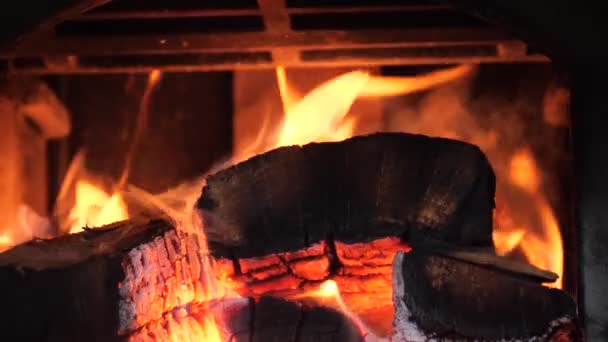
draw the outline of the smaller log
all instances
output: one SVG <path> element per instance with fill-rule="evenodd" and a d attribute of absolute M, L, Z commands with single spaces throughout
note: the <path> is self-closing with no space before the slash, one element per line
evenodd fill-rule
<path fill-rule="evenodd" d="M 204 259 L 197 237 L 180 232 L 164 221 L 137 222 L 128 221 L 47 240 L 36 240 L 19 246 L 0 254 L 0 300 L 4 308 L 0 312 L 0 320 L 3 324 L 0 334 L 1 341 L 97 341 L 104 342 L 117 340 L 180 306 L 186 305 L 205 296 L 204 271 Z"/>
<path fill-rule="evenodd" d="M 417 342 L 432 339 L 443 341 L 451 340 L 468 341 L 480 340 L 489 341 L 517 340 L 526 341 L 582 341 L 576 320 L 576 307 L 574 301 L 563 291 L 542 286 L 536 283 L 525 280 L 508 272 L 422 251 L 415 250 L 408 253 L 399 252 L 396 256 L 393 265 L 393 300 L 395 307 L 395 341 Z"/>

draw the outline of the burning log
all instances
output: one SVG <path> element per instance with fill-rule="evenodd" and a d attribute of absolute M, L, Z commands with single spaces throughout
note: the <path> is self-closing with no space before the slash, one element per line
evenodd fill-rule
<path fill-rule="evenodd" d="M 205 228 L 210 234 L 210 244 L 215 255 L 231 255 L 241 259 L 304 249 L 331 238 L 345 244 L 365 242 L 388 237 L 404 238 L 413 244 L 429 237 L 461 245 L 492 246 L 492 211 L 494 207 L 495 178 L 485 155 L 476 146 L 451 140 L 418 135 L 383 133 L 362 137 L 357 137 L 336 143 L 319 143 L 281 148 L 255 157 L 210 176 L 198 204 L 205 222 Z"/>
<path fill-rule="evenodd" d="M 519 340 L 524 341 L 582 341 L 581 333 L 576 320 L 576 307 L 574 301 L 563 291 L 545 287 L 516 275 L 504 271 L 422 251 L 416 250 L 408 253 L 398 253 L 393 264 L 393 301 L 395 305 L 395 341 L 417 342 L 432 339 L 503 341 Z"/>
<path fill-rule="evenodd" d="M 257 296 L 267 293 L 279 293 L 329 279 L 335 280 L 347 305 L 355 310 L 366 322 L 386 331 L 392 314 L 391 291 L 391 263 L 396 252 L 429 238 L 464 245 L 492 248 L 492 211 L 494 207 L 494 174 L 484 154 L 475 146 L 451 140 L 416 135 L 384 133 L 352 138 L 338 143 L 319 143 L 281 148 L 258 156 L 209 176 L 198 205 L 204 220 L 211 252 L 219 261 L 222 276 L 243 296 Z M 377 321 L 378 312 L 385 312 L 383 323 Z"/>
<path fill-rule="evenodd" d="M 182 340 L 197 337 L 201 340 L 310 341 L 320 338 L 332 341 L 362 341 L 361 333 L 346 316 L 325 308 L 312 308 L 281 299 L 298 300 L 328 278 L 338 284 L 328 298 L 341 298 L 367 323 L 374 318 L 390 323 L 392 309 L 391 294 L 395 288 L 397 338 L 409 336 L 404 329 L 412 318 L 428 336 L 453 336 L 494 340 L 548 335 L 568 338 L 578 333 L 573 302 L 562 293 L 547 289 L 526 279 L 554 279 L 552 274 L 470 252 L 479 249 L 492 250 L 492 215 L 495 177 L 484 155 L 474 146 L 453 141 L 406 134 L 378 134 L 339 142 L 282 148 L 259 156 L 210 176 L 198 203 L 216 264 L 211 275 L 198 235 L 181 232 L 163 221 L 125 222 L 47 241 L 32 241 L 0 255 L 0 297 L 5 309 L 0 317 L 6 325 L 0 333 L 1 338 L 51 341 Z M 225 298 L 217 293 L 210 299 L 206 279 L 215 275 L 244 298 Z M 429 248 L 430 244 L 469 247 L 464 253 L 447 248 L 440 256 L 415 252 L 392 259 L 400 251 Z M 523 272 L 525 277 L 512 277 L 513 272 Z M 264 297 L 270 293 L 282 299 Z M 521 303 L 523 308 L 508 305 Z"/>
<path fill-rule="evenodd" d="M 201 277 L 203 260 L 197 238 L 177 231 L 161 220 L 147 223 L 125 222 L 44 241 L 36 240 L 16 247 L 0 255 L 0 299 L 4 309 L 0 315 L 3 325 L 0 331 L 0 340 L 61 341 L 113 341 L 161 317 L 165 313 L 204 296 L 205 285 Z"/>
<path fill-rule="evenodd" d="M 343 314 L 330 308 L 305 306 L 297 303 L 276 298 L 264 296 L 258 301 L 248 298 L 236 298 L 220 301 L 211 306 L 203 305 L 194 306 L 180 315 L 168 314 L 161 319 L 137 331 L 129 337 L 130 342 L 149 341 L 171 341 L 167 336 L 180 337 L 184 340 L 202 341 L 261 342 L 273 341 L 290 342 L 326 341 L 333 342 L 363 342 L 362 334 L 357 326 Z"/>

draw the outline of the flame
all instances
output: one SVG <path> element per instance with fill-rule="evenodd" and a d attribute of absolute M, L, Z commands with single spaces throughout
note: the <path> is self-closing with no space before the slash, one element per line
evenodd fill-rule
<path fill-rule="evenodd" d="M 353 71 L 340 75 L 321 84 L 301 98 L 298 93 L 289 83 L 286 70 L 282 66 L 276 67 L 276 76 L 284 113 L 282 122 L 274 129 L 269 129 L 268 116 L 264 117 L 264 124 L 251 145 L 240 150 L 234 151 L 232 162 L 237 162 L 278 147 L 293 145 L 301 145 L 313 142 L 339 141 L 352 137 L 355 133 L 358 122 L 356 118 L 347 116 L 351 107 L 357 98 L 364 97 L 400 95 L 429 89 L 436 86 L 469 75 L 473 69 L 469 64 L 414 77 L 384 77 L 376 76 L 364 71 Z"/>
<path fill-rule="evenodd" d="M 510 179 L 512 183 L 530 193 L 534 193 L 538 192 L 540 180 L 539 172 L 534 159 L 531 153 L 528 149 L 523 149 L 514 153 L 510 162 Z"/>
<path fill-rule="evenodd" d="M 289 299 L 294 300 L 305 298 L 310 298 L 317 299 L 321 305 L 332 307 L 342 313 L 352 321 L 357 327 L 366 342 L 379 341 L 383 340 L 376 336 L 368 326 L 353 312 L 347 306 L 341 296 L 339 287 L 334 280 L 326 280 L 317 287 L 297 294 L 289 297 Z"/>
<path fill-rule="evenodd" d="M 549 286 L 558 288 L 562 288 L 563 264 L 563 244 L 558 223 L 556 217 L 548 204 L 544 201 L 541 201 L 536 204 L 542 217 L 543 227 L 542 233 L 536 234 L 528 232 L 525 237 L 521 242 L 521 247 L 529 262 L 534 265 L 541 268 L 550 270 L 558 274 L 559 278 L 555 283 L 547 284 Z"/>
<path fill-rule="evenodd" d="M 370 78 L 369 74 L 355 71 L 340 76 L 319 86 L 294 105 L 284 106 L 287 108 L 277 142 L 274 147 L 293 145 L 299 145 L 314 141 L 330 141 L 341 140 L 352 135 L 352 131 L 341 125 L 349 109 Z M 289 100 L 284 100 L 284 103 L 289 103 Z"/>
<path fill-rule="evenodd" d="M 282 67 L 277 67 L 276 76 L 284 112 L 282 121 L 276 124 L 275 129 L 269 128 L 273 123 L 266 122 L 256 138 L 254 146 L 235 152 L 234 161 L 239 161 L 274 148 L 290 145 L 301 145 L 312 142 L 339 141 L 355 135 L 363 122 L 349 111 L 354 102 L 361 97 L 376 97 L 400 95 L 436 88 L 423 97 L 417 117 L 386 123 L 384 130 L 416 133 L 462 140 L 478 145 L 486 153 L 493 164 L 499 181 L 497 191 L 500 214 L 496 217 L 493 235 L 496 250 L 499 255 L 508 255 L 518 250 L 535 266 L 552 271 L 560 276 L 560 280 L 550 286 L 561 287 L 561 277 L 563 273 L 563 249 L 559 225 L 542 189 L 543 175 L 535 160 L 532 152 L 521 137 L 517 138 L 517 130 L 506 125 L 502 120 L 493 122 L 489 129 L 480 126 L 467 107 L 462 89 L 468 89 L 467 85 L 451 86 L 449 82 L 467 80 L 474 70 L 473 66 L 463 65 L 412 77 L 386 77 L 376 76 L 364 71 L 353 71 L 342 74 L 321 84 L 302 97 L 289 82 L 287 71 Z M 519 147 L 511 150 L 499 144 L 507 138 L 516 141 Z M 508 196 L 515 189 L 524 193 L 518 197 Z M 517 202 L 526 202 L 525 208 L 521 208 L 522 204 Z"/>
<path fill-rule="evenodd" d="M 56 234 L 50 221 L 48 218 L 39 215 L 32 209 L 26 205 L 22 205 L 17 209 L 15 225 L 0 233 L 0 252 L 10 248 L 16 245 L 30 240 L 36 238 L 49 238 Z"/>
<path fill-rule="evenodd" d="M 83 180 L 79 180 L 76 185 L 75 199 L 75 203 L 69 214 L 69 218 L 71 225 L 69 229 L 69 233 L 76 233 L 80 231 L 85 227 L 97 227 L 119 221 L 128 219 L 128 214 L 127 207 L 121 195 L 115 193 L 110 195 L 101 189 Z"/>
<path fill-rule="evenodd" d="M 554 283 L 546 285 L 553 287 L 561 288 L 563 272 L 563 243 L 558 222 L 547 200 L 541 190 L 541 173 L 531 151 L 527 149 L 520 149 L 512 154 L 509 166 L 509 182 L 515 187 L 519 188 L 528 194 L 531 201 L 527 204 L 532 208 L 534 213 L 538 216 L 540 227 L 533 227 L 504 229 L 504 226 L 494 230 L 494 240 L 498 252 L 505 254 L 519 247 L 530 263 L 540 268 L 552 271 L 558 275 L 559 279 Z"/>
<path fill-rule="evenodd" d="M 526 233 L 524 229 L 514 229 L 509 231 L 505 231 L 496 229 L 493 232 L 493 239 L 497 253 L 501 255 L 505 255 L 512 251 L 519 245 L 520 245 Z"/>
<path fill-rule="evenodd" d="M 205 317 L 199 323 L 201 330 L 201 334 L 196 338 L 202 342 L 222 342 L 221 335 L 217 323 L 213 317 Z M 190 339 L 193 341 L 195 339 Z"/>

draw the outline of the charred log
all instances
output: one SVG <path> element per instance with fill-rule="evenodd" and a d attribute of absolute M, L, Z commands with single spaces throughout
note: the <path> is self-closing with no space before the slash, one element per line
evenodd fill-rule
<path fill-rule="evenodd" d="M 408 253 L 397 253 L 393 267 L 393 300 L 395 304 L 395 328 L 397 332 L 397 341 L 424 341 L 431 337 L 440 340 L 480 340 L 489 341 L 532 340 L 539 339 L 543 341 L 582 341 L 576 318 L 576 308 L 573 300 L 565 292 L 545 287 L 536 283 L 524 280 L 509 273 L 442 256 L 414 250 Z"/>
<path fill-rule="evenodd" d="M 148 325 L 129 336 L 129 341 L 169 341 L 168 336 L 177 337 L 183 336 L 185 340 L 203 340 L 218 336 L 222 341 L 241 342 L 314 342 L 318 341 L 339 342 L 363 342 L 363 337 L 357 326 L 343 314 L 330 308 L 305 306 L 297 303 L 271 297 L 263 296 L 258 302 L 248 298 L 237 298 L 225 300 L 217 303 L 212 307 L 201 305 L 190 308 L 190 312 L 185 312 L 181 315 L 167 314 L 160 320 Z M 206 327 L 207 322 L 214 322 Z"/>
<path fill-rule="evenodd" d="M 126 222 L 43 241 L 33 241 L 16 247 L 0 255 L 0 301 L 4 304 L 0 317 L 4 325 L 0 331 L 0 340 L 57 341 L 113 341 L 153 320 L 160 319 L 164 313 L 204 295 L 204 285 L 201 280 L 202 257 L 197 239 L 177 231 L 161 220 L 147 223 Z"/>
<path fill-rule="evenodd" d="M 413 244 L 428 237 L 461 245 L 492 246 L 492 210 L 494 206 L 494 175 L 484 154 L 475 146 L 451 140 L 417 135 L 384 133 L 361 137 L 357 137 L 336 143 L 316 143 L 282 148 L 260 155 L 210 176 L 198 204 L 205 222 L 205 229 L 220 238 L 209 242 L 215 256 L 234 256 L 240 259 L 305 249 L 330 237 L 343 243 L 359 243 L 387 237 L 405 238 Z"/>

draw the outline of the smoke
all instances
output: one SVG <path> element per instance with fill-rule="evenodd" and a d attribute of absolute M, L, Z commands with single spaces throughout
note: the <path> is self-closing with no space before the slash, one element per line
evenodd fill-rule
<path fill-rule="evenodd" d="M 510 86 L 498 84 L 501 80 L 495 78 L 492 85 L 480 82 L 479 73 L 473 73 L 462 78 L 417 95 L 397 98 L 386 101 L 385 131 L 414 133 L 460 140 L 479 146 L 489 159 L 496 175 L 497 185 L 495 220 L 495 239 L 499 236 L 498 252 L 517 254 L 523 259 L 530 259 L 529 251 L 511 250 L 528 236 L 539 238 L 548 234 L 542 208 L 547 207 L 549 194 L 558 193 L 552 180 L 555 175 L 546 166 L 556 164 L 561 152 L 555 146 L 556 135 L 555 128 L 567 125 L 567 90 L 555 83 L 545 84 L 546 80 L 534 83 L 520 82 Z M 508 245 L 505 238 L 510 235 L 513 239 Z M 502 77 L 506 80 L 512 81 L 512 77 Z"/>

